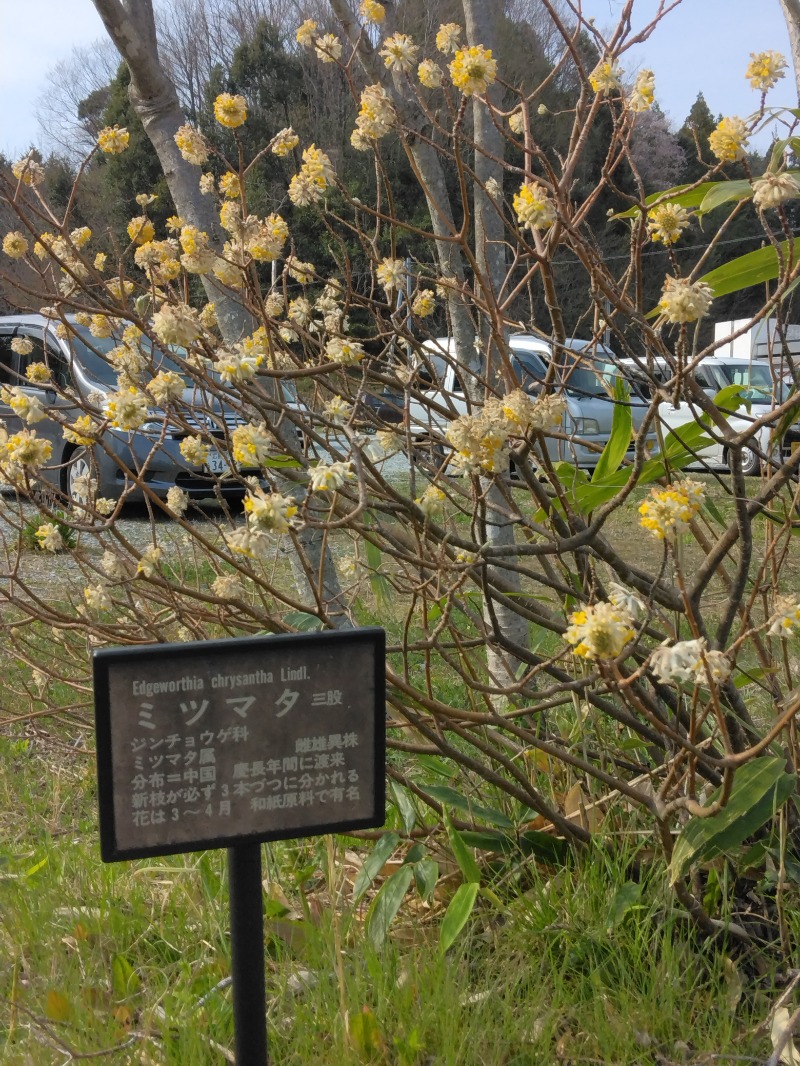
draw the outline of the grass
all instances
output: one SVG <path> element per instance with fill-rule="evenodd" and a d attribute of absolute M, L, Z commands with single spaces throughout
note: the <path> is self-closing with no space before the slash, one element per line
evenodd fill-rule
<path fill-rule="evenodd" d="M 280 1064 L 385 1063 L 504 1066 L 562 1061 L 631 1064 L 647 1061 L 700 1062 L 710 1053 L 756 1062 L 769 1048 L 754 1032 L 774 999 L 770 972 L 748 982 L 747 964 L 718 947 L 699 944 L 670 894 L 660 867 L 625 847 L 601 839 L 592 852 L 556 868 L 513 859 L 494 877 L 503 902 L 480 901 L 467 932 L 445 956 L 436 945 L 447 880 L 441 881 L 431 910 L 410 892 L 389 942 L 376 954 L 364 934 L 365 909 L 349 902 L 356 861 L 354 840 L 337 841 L 329 852 L 323 839 L 272 845 L 266 850 L 267 972 L 272 1060 Z M 53 748 L 47 741 L 4 738 L 0 748 L 0 1064 L 52 1064 L 107 1049 L 110 1062 L 189 1066 L 226 1061 L 220 1050 L 232 1047 L 227 883 L 223 851 L 104 866 L 99 860 L 94 805 L 94 768 L 86 753 Z"/>

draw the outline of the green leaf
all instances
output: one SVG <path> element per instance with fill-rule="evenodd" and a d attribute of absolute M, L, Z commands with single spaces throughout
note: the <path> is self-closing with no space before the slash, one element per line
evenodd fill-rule
<path fill-rule="evenodd" d="M 447 811 L 443 811 L 443 816 L 450 844 L 455 858 L 463 874 L 465 881 L 472 883 L 480 883 L 481 875 L 480 870 L 473 856 L 460 833 L 453 825 Z"/>
<path fill-rule="evenodd" d="M 657 201 L 681 206 L 687 208 L 697 208 L 719 182 L 706 182 L 692 188 L 686 185 L 677 186 L 665 191 L 653 193 L 646 197 L 645 203 L 648 207 Z M 641 213 L 639 207 L 633 207 L 623 212 L 616 214 L 612 218 L 624 218 L 633 217 Z"/>
<path fill-rule="evenodd" d="M 477 831 L 469 830 L 460 830 L 461 840 L 468 846 L 472 848 L 491 852 L 508 854 L 520 850 L 514 835 L 493 830 L 486 829 Z"/>
<path fill-rule="evenodd" d="M 611 930 L 621 924 L 629 912 L 639 906 L 641 899 L 641 887 L 638 883 L 629 881 L 620 886 L 616 892 L 610 906 L 607 928 Z"/>
<path fill-rule="evenodd" d="M 348 1035 L 352 1044 L 362 1061 L 375 1061 L 376 1057 L 382 1057 L 385 1050 L 385 1043 L 375 1014 L 366 1004 L 359 1012 L 349 1016 L 347 1021 Z"/>
<path fill-rule="evenodd" d="M 751 405 L 750 401 L 744 395 L 747 391 L 747 387 L 740 384 L 731 384 L 718 391 L 713 399 L 715 406 L 720 409 L 723 415 L 728 416 L 736 412 L 740 407 L 744 406 L 749 412 Z"/>
<path fill-rule="evenodd" d="M 633 426 L 631 408 L 629 404 L 630 390 L 620 376 L 615 379 L 614 397 L 615 401 L 612 419 L 612 428 L 610 436 L 599 458 L 591 479 L 593 483 L 601 482 L 605 478 L 619 469 L 630 446 Z"/>
<path fill-rule="evenodd" d="M 742 200 L 753 196 L 753 189 L 749 181 L 742 179 L 738 180 L 722 181 L 714 184 L 704 196 L 698 208 L 698 216 L 707 213 L 724 204 L 734 200 Z"/>
<path fill-rule="evenodd" d="M 367 857 L 355 880 L 353 891 L 353 899 L 356 903 L 365 893 L 396 848 L 400 840 L 399 834 L 389 831 L 380 838 L 373 849 Z"/>
<path fill-rule="evenodd" d="M 414 876 L 414 869 L 412 865 L 403 865 L 387 879 L 373 900 L 368 910 L 365 926 L 367 936 L 371 944 L 376 951 L 380 950 L 385 942 L 390 927 Z"/>
<path fill-rule="evenodd" d="M 431 901 L 439 877 L 439 864 L 434 860 L 427 857 L 420 860 L 413 865 L 415 884 L 420 897 L 427 902 Z"/>
<path fill-rule="evenodd" d="M 309 613 L 300 611 L 291 611 L 282 616 L 284 622 L 300 632 L 311 632 L 323 629 L 323 623 L 319 618 Z"/>
<path fill-rule="evenodd" d="M 115 998 L 121 1000 L 135 993 L 139 990 L 141 983 L 139 978 L 128 959 L 122 955 L 115 955 L 112 960 L 111 968 L 112 974 L 112 987 Z"/>
<path fill-rule="evenodd" d="M 753 667 L 746 670 L 744 669 L 738 672 L 733 681 L 736 688 L 740 689 L 756 683 L 776 673 L 776 668 Z"/>
<path fill-rule="evenodd" d="M 480 818 L 492 825 L 502 828 L 512 829 L 514 824 L 508 817 L 501 812 L 474 802 L 450 786 L 442 785 L 427 785 L 423 791 L 435 799 L 466 814 L 473 819 Z"/>
<path fill-rule="evenodd" d="M 49 1020 L 57 1022 L 65 1022 L 69 1020 L 72 1012 L 72 1007 L 69 999 L 55 988 L 49 988 L 47 995 L 45 1011 L 46 1016 Z"/>
<path fill-rule="evenodd" d="M 756 250 L 736 258 L 704 275 L 696 280 L 708 284 L 716 298 L 777 278 L 788 261 L 796 262 L 800 249 L 800 236 L 789 242 L 781 242 L 778 247 L 780 251 L 780 260 L 775 248 L 771 245 Z"/>
<path fill-rule="evenodd" d="M 416 823 L 417 817 L 416 808 L 412 802 L 407 790 L 394 781 L 391 781 L 391 787 L 392 793 L 403 823 L 403 827 L 406 834 L 410 834 Z"/>
<path fill-rule="evenodd" d="M 702 507 L 703 511 L 707 513 L 711 518 L 715 522 L 722 528 L 726 528 L 728 524 L 714 501 L 710 497 L 706 497 L 703 502 Z"/>
<path fill-rule="evenodd" d="M 479 885 L 473 882 L 460 885 L 449 904 L 441 925 L 439 946 L 442 953 L 446 952 L 453 944 L 463 929 L 473 910 L 477 896 Z"/>
<path fill-rule="evenodd" d="M 737 770 L 729 801 L 723 810 L 711 817 L 693 817 L 682 830 L 676 842 L 670 865 L 671 882 L 675 883 L 682 877 L 691 864 L 707 860 L 740 844 L 769 820 L 795 790 L 795 776 L 786 773 L 784 758 L 776 756 L 764 756 L 753 760 Z M 719 789 L 712 801 L 719 796 Z"/>
<path fill-rule="evenodd" d="M 302 464 L 299 460 L 287 455 L 277 455 L 273 456 L 268 456 L 262 460 L 262 465 L 266 467 L 277 468 L 301 468 Z"/>

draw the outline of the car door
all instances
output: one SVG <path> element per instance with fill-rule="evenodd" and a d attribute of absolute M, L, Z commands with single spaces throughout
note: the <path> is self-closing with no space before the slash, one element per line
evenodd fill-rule
<path fill-rule="evenodd" d="M 40 325 L 25 323 L 0 326 L 0 382 L 3 386 L 14 387 L 32 399 L 37 399 L 44 409 L 68 417 L 74 416 L 74 406 L 58 391 L 68 384 L 68 367 L 54 338 L 46 338 Z M 0 397 L 0 415 L 10 435 L 25 429 L 36 432 L 37 437 L 49 440 L 52 448 L 51 460 L 43 472 L 44 478 L 58 487 L 60 466 L 64 444 L 61 428 L 55 420 L 49 417 L 30 425 Z M 51 382 L 43 383 L 32 382 L 26 375 L 30 365 L 42 363 L 50 369 Z M 31 351 L 21 353 L 13 350 L 12 341 L 15 337 L 30 341 Z"/>

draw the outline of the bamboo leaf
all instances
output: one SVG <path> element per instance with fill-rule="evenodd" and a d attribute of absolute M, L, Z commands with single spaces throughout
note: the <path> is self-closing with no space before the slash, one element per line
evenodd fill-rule
<path fill-rule="evenodd" d="M 740 200 L 751 197 L 753 193 L 753 189 L 749 181 L 743 179 L 718 182 L 704 196 L 698 208 L 698 216 L 707 213 L 724 204 L 733 200 Z"/>
<path fill-rule="evenodd" d="M 795 263 L 800 252 L 800 238 L 795 238 L 790 242 L 782 242 L 778 245 L 780 256 L 773 246 L 769 245 L 739 257 L 707 273 L 697 280 L 706 283 L 711 287 L 714 297 L 720 297 L 777 278 L 789 262 Z"/>
<path fill-rule="evenodd" d="M 692 818 L 681 832 L 675 845 L 670 865 L 670 882 L 674 883 L 682 877 L 691 864 L 707 860 L 741 843 L 769 820 L 794 791 L 796 779 L 785 771 L 785 759 L 777 756 L 762 756 L 744 765 L 737 771 L 729 801 L 723 810 L 714 816 Z M 712 801 L 719 795 L 719 789 Z"/>
<path fill-rule="evenodd" d="M 491 808 L 486 807 L 471 800 L 451 787 L 444 785 L 427 785 L 424 790 L 428 795 L 464 813 L 473 818 L 479 817 L 490 824 L 501 828 L 512 829 L 514 824 L 508 817 L 501 812 Z"/>
<path fill-rule="evenodd" d="M 417 890 L 421 898 L 429 903 L 432 898 L 439 876 L 439 865 L 435 860 L 426 857 L 413 864 L 414 877 Z"/>
<path fill-rule="evenodd" d="M 365 926 L 367 937 L 375 950 L 379 951 L 384 944 L 390 928 L 414 875 L 413 865 L 403 865 L 387 879 L 373 900 L 368 910 Z"/>
<path fill-rule="evenodd" d="M 441 925 L 439 946 L 442 953 L 446 952 L 459 936 L 474 909 L 479 887 L 476 882 L 461 884 L 451 899 Z"/>
<path fill-rule="evenodd" d="M 470 850 L 464 841 L 460 833 L 453 825 L 448 813 L 444 810 L 444 820 L 448 836 L 454 855 L 466 882 L 477 883 L 481 880 L 480 870 Z"/>
<path fill-rule="evenodd" d="M 367 857 L 355 880 L 353 891 L 353 898 L 356 903 L 365 893 L 396 848 L 400 840 L 399 834 L 392 832 L 388 832 L 381 837 Z"/>
<path fill-rule="evenodd" d="M 632 412 L 629 403 L 631 392 L 621 377 L 616 377 L 614 392 L 615 401 L 612 419 L 612 428 L 610 436 L 599 458 L 591 479 L 593 484 L 599 482 L 619 469 L 630 445 L 633 427 Z"/>
<path fill-rule="evenodd" d="M 395 802 L 403 823 L 403 827 L 406 834 L 410 834 L 416 824 L 417 816 L 416 810 L 406 789 L 401 786 L 396 782 L 392 780 L 391 787 Z"/>

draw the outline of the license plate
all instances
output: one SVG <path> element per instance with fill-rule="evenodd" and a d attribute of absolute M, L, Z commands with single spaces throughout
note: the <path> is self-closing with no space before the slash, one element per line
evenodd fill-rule
<path fill-rule="evenodd" d="M 206 467 L 209 473 L 216 475 L 225 475 L 229 473 L 229 466 L 220 452 L 216 449 L 212 448 L 209 452 L 206 462 Z"/>

